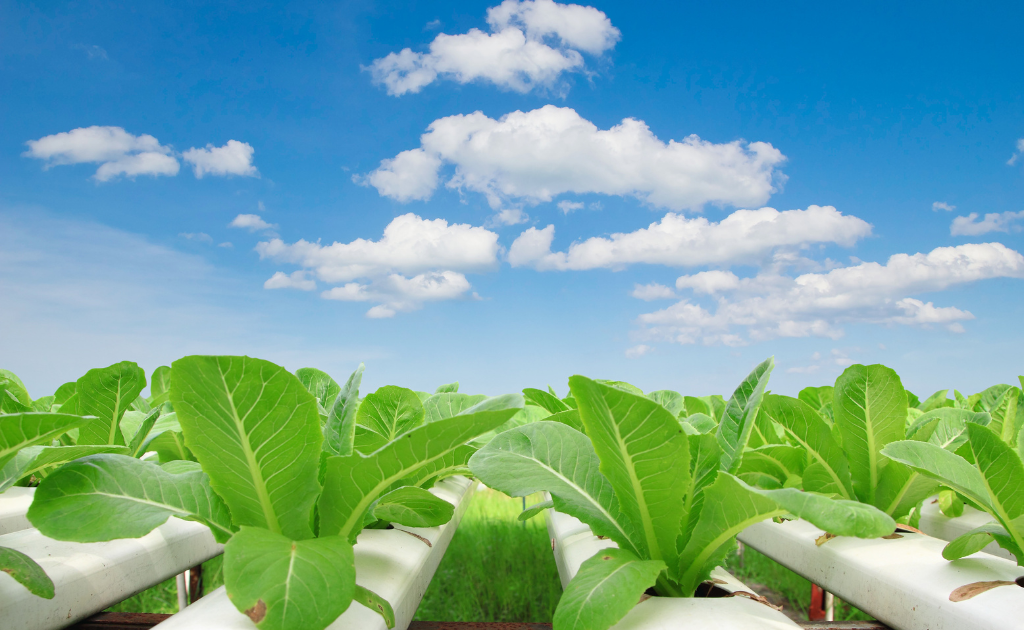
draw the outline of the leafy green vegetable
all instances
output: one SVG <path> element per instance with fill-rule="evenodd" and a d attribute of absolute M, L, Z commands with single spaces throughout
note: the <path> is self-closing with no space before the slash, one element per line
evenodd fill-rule
<path fill-rule="evenodd" d="M 324 372 L 315 368 L 301 368 L 294 373 L 299 380 L 318 401 L 323 409 L 327 410 L 331 409 L 336 398 L 341 391 L 341 386 L 334 379 Z"/>
<path fill-rule="evenodd" d="M 291 628 L 324 628 L 346 611 L 355 593 L 354 551 L 347 540 L 338 536 L 296 541 L 262 528 L 244 527 L 225 545 L 224 562 L 225 581 L 229 584 L 228 595 L 235 607 L 245 613 L 260 629 Z"/>
<path fill-rule="evenodd" d="M 373 508 L 373 514 L 377 519 L 412 527 L 435 527 L 448 522 L 454 514 L 454 507 L 446 501 L 435 496 L 425 489 L 414 486 L 403 486 L 389 492 L 380 498 Z"/>
<path fill-rule="evenodd" d="M 722 451 L 721 464 L 722 471 L 733 472 L 739 469 L 743 449 L 746 445 L 754 428 L 761 400 L 774 365 L 773 358 L 769 358 L 757 366 L 737 388 L 726 404 L 717 432 L 717 438 Z"/>
<path fill-rule="evenodd" d="M 81 445 L 94 444 L 125 445 L 125 441 L 121 434 L 120 423 L 124 414 L 139 395 L 146 384 L 145 373 L 136 363 L 125 361 L 103 368 L 91 369 L 77 381 L 76 391 L 77 405 L 75 413 L 84 416 L 95 416 L 90 421 L 81 426 L 77 443 Z"/>
<path fill-rule="evenodd" d="M 324 439 L 323 446 L 323 452 L 328 455 L 338 455 L 345 456 L 353 453 L 357 411 L 359 406 L 358 396 L 364 365 L 360 364 L 352 374 L 336 396 L 330 408 L 329 415 L 323 430 Z"/>
<path fill-rule="evenodd" d="M 642 560 L 627 550 L 610 548 L 600 552 L 583 563 L 577 575 L 564 591 L 554 617 L 554 625 L 561 630 L 590 630 L 609 627 L 623 617 L 635 606 L 646 589 L 653 585 L 658 575 L 667 567 L 661 560 Z"/>
<path fill-rule="evenodd" d="M 297 540 L 312 538 L 312 510 L 318 494 L 317 465 L 322 439 L 316 400 L 296 378 L 281 367 L 266 361 L 245 357 L 211 357 L 195 356 L 177 360 L 172 364 L 171 398 L 188 447 L 210 477 L 211 485 L 229 507 L 234 521 L 239 526 L 261 527 Z"/>
<path fill-rule="evenodd" d="M 6 573 L 35 595 L 47 599 L 53 599 L 55 591 L 53 582 L 36 562 L 26 555 L 16 550 L 0 546 L 0 571 Z"/>
<path fill-rule="evenodd" d="M 21 449 L 39 444 L 46 444 L 72 429 L 86 425 L 91 420 L 70 414 L 42 412 L 24 412 L 0 415 L 0 467 L 6 466 Z"/>
<path fill-rule="evenodd" d="M 360 405 L 356 416 L 355 449 L 361 453 L 368 454 L 382 447 L 400 435 L 408 432 L 424 423 L 425 415 L 424 407 L 415 393 L 411 390 L 395 386 L 385 386 L 368 395 Z"/>

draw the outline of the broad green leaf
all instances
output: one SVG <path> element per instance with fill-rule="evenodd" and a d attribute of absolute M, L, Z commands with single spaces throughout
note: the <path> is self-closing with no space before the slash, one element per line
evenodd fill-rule
<path fill-rule="evenodd" d="M 0 572 L 6 573 L 36 596 L 47 599 L 52 599 L 55 594 L 54 585 L 52 581 L 38 564 L 28 556 L 16 550 L 0 546 Z"/>
<path fill-rule="evenodd" d="M 38 399 L 33 400 L 30 406 L 33 411 L 48 412 L 52 410 L 54 396 L 45 396 Z"/>
<path fill-rule="evenodd" d="M 832 499 L 821 495 L 792 488 L 766 490 L 746 486 L 747 490 L 769 498 L 790 513 L 810 522 L 816 526 L 838 536 L 851 536 L 865 538 L 874 538 L 892 534 L 897 524 L 893 518 L 874 507 L 857 501 Z"/>
<path fill-rule="evenodd" d="M 12 371 L 0 368 L 0 388 L 5 389 L 10 392 L 20 403 L 27 406 L 31 404 L 32 400 L 24 384 L 18 376 Z"/>
<path fill-rule="evenodd" d="M 647 397 L 656 402 L 678 418 L 681 414 L 685 414 L 685 401 L 683 396 L 677 392 L 670 390 L 657 390 L 647 394 Z"/>
<path fill-rule="evenodd" d="M 146 398 L 140 395 L 129 405 L 129 409 L 134 411 L 141 412 L 145 415 L 152 411 L 152 407 Z"/>
<path fill-rule="evenodd" d="M 323 428 L 323 452 L 329 455 L 347 456 L 353 453 L 356 422 L 356 416 L 359 405 L 359 388 L 365 367 L 362 363 L 351 375 L 345 385 L 336 396 L 330 408 L 327 421 Z"/>
<path fill-rule="evenodd" d="M 982 550 L 989 544 L 994 541 L 998 542 L 1002 547 L 1015 555 L 1019 565 L 1024 559 L 1012 538 L 1002 526 L 996 522 L 989 522 L 966 533 L 947 543 L 942 552 L 943 557 L 948 560 L 957 560 Z"/>
<path fill-rule="evenodd" d="M 541 407 L 553 414 L 569 410 L 571 408 L 551 393 L 542 390 L 531 388 L 524 388 L 522 391 L 528 405 L 536 405 Z"/>
<path fill-rule="evenodd" d="M 568 426 L 582 433 L 585 433 L 585 428 L 580 417 L 578 409 L 568 409 L 568 410 L 547 416 L 544 420 L 555 422 L 559 422 Z"/>
<path fill-rule="evenodd" d="M 179 474 L 172 474 L 149 462 L 122 455 L 98 454 L 67 463 L 40 483 L 28 512 L 28 518 L 44 535 L 61 540 L 80 542 L 108 541 L 119 538 L 138 538 L 148 533 L 172 516 L 202 523 L 209 526 L 218 542 L 224 542 L 232 535 L 234 528 L 226 505 L 211 488 L 206 474 L 201 471 Z"/>
<path fill-rule="evenodd" d="M 13 485 L 20 479 L 33 475 L 44 476 L 43 471 L 86 456 L 101 453 L 128 454 L 128 448 L 119 446 L 98 445 L 80 446 L 45 446 L 38 445 L 24 448 L 0 470 L 0 493 Z"/>
<path fill-rule="evenodd" d="M 212 487 L 226 501 L 235 524 L 259 527 L 299 540 L 312 537 L 311 514 L 320 489 L 317 479 L 320 452 L 323 439 L 315 399 L 297 379 L 283 368 L 267 361 L 245 357 L 192 356 L 176 360 L 172 365 L 171 398 L 187 445 L 209 476 Z"/>
<path fill-rule="evenodd" d="M 714 482 L 717 477 L 720 461 L 721 451 L 716 438 L 713 434 L 704 434 L 688 440 L 691 454 L 690 459 L 691 470 L 690 479 L 690 487 L 686 494 L 686 510 L 688 514 L 688 526 L 684 528 L 683 534 L 677 542 L 677 549 L 681 549 L 695 526 L 703 505 L 703 490 Z"/>
<path fill-rule="evenodd" d="M 777 502 L 752 490 L 735 477 L 725 472 L 719 472 L 715 481 L 704 490 L 704 502 L 699 519 L 679 557 L 678 582 L 685 596 L 691 596 L 699 584 L 707 578 L 714 567 L 722 561 L 724 553 L 736 535 L 748 526 L 772 517 L 784 515 L 788 511 L 780 506 Z"/>
<path fill-rule="evenodd" d="M 468 445 L 461 445 L 447 453 L 443 456 L 418 469 L 411 475 L 398 482 L 400 486 L 415 486 L 429 488 L 438 481 L 447 477 L 459 474 L 469 474 L 469 460 L 478 449 Z"/>
<path fill-rule="evenodd" d="M 707 415 L 710 417 L 714 415 L 711 405 L 699 398 L 688 396 L 684 396 L 684 406 L 686 415 L 689 416 L 700 413 Z"/>
<path fill-rule="evenodd" d="M 1011 386 L 1003 394 L 992 411 L 989 427 L 996 432 L 1005 443 L 1015 445 L 1017 433 L 1019 429 L 1017 422 L 1017 410 L 1019 405 L 1020 391 Z"/>
<path fill-rule="evenodd" d="M 1024 464 L 1019 455 L 1001 440 L 998 434 L 986 427 L 975 424 L 969 424 L 967 429 L 969 436 L 969 442 L 976 461 L 976 465 L 982 476 L 986 485 L 993 510 L 992 514 L 1005 526 L 1019 548 L 1024 549 L 1024 527 L 1019 532 L 1014 526 L 1015 522 L 1024 515 L 1024 492 L 1020 492 L 1024 485 Z"/>
<path fill-rule="evenodd" d="M 966 424 L 970 422 L 985 425 L 990 424 L 990 415 L 985 412 L 977 412 L 956 408 L 938 408 L 919 417 L 907 430 L 906 438 L 921 441 L 928 441 L 954 452 L 967 441 Z"/>
<path fill-rule="evenodd" d="M 354 444 L 357 451 L 367 454 L 377 450 L 401 435 L 410 431 L 424 423 L 424 406 L 412 390 L 395 386 L 380 387 L 376 392 L 367 395 L 358 408 L 356 419 L 357 425 Z"/>
<path fill-rule="evenodd" d="M 395 624 L 395 614 L 389 602 L 372 591 L 356 584 L 352 600 L 379 614 L 383 618 L 388 629 L 394 628 Z"/>
<path fill-rule="evenodd" d="M 415 474 L 474 437 L 501 425 L 525 405 L 523 398 L 516 393 L 488 399 L 456 416 L 423 425 L 368 456 L 355 453 L 347 457 L 331 457 L 327 459 L 326 481 L 319 503 L 320 529 L 321 535 L 337 535 L 354 540 L 372 503 L 395 482 Z"/>
<path fill-rule="evenodd" d="M 727 403 L 721 395 L 714 395 L 706 396 L 701 398 L 708 406 L 711 412 L 709 415 L 716 420 L 716 424 L 720 422 L 725 412 Z"/>
<path fill-rule="evenodd" d="M 540 514 L 546 509 L 553 508 L 554 504 L 553 500 L 546 500 L 534 504 L 521 512 L 518 516 L 518 521 L 526 521 Z"/>
<path fill-rule="evenodd" d="M 944 489 L 939 492 L 938 497 L 939 506 L 942 513 L 947 517 L 954 518 L 961 516 L 964 510 L 964 502 L 954 490 Z"/>
<path fill-rule="evenodd" d="M 145 373 L 136 363 L 125 361 L 107 367 L 89 370 L 85 375 L 78 379 L 76 388 L 77 404 L 77 414 L 85 416 L 96 416 L 81 427 L 77 443 L 81 445 L 94 444 L 125 445 L 124 440 L 119 429 L 120 422 L 124 414 L 146 385 Z"/>
<path fill-rule="evenodd" d="M 17 398 L 15 393 L 6 389 L 1 383 L 0 386 L 0 414 L 9 414 L 29 412 L 33 410 L 31 405 L 21 403 Z"/>
<path fill-rule="evenodd" d="M 908 406 L 916 408 L 920 405 L 920 401 L 918 397 L 909 390 L 905 390 L 908 402 Z"/>
<path fill-rule="evenodd" d="M 151 375 L 149 404 L 154 408 L 159 407 L 169 401 L 171 370 L 170 366 L 158 366 Z"/>
<path fill-rule="evenodd" d="M 686 495 L 690 480 L 689 448 L 687 438 L 676 417 L 650 399 L 576 375 L 569 379 L 570 388 L 578 404 L 582 421 L 601 461 L 600 470 L 611 483 L 620 504 L 622 514 L 643 533 L 645 546 L 639 548 L 642 556 L 675 564 L 677 539 L 687 518 L 685 513 Z"/>
<path fill-rule="evenodd" d="M 978 403 L 982 408 L 980 411 L 992 412 L 998 405 L 1002 396 L 1011 386 L 1007 384 L 999 384 L 992 386 L 977 394 L 979 396 Z"/>
<path fill-rule="evenodd" d="M 940 390 L 935 392 L 924 401 L 917 405 L 920 410 L 927 413 L 928 412 L 936 409 L 948 407 L 953 407 L 954 403 L 953 401 L 947 398 L 948 389 L 946 390 Z"/>
<path fill-rule="evenodd" d="M 826 404 L 833 402 L 834 394 L 834 388 L 831 386 L 822 386 L 820 387 L 807 387 L 801 390 L 798 395 L 798 399 L 802 401 L 816 411 L 820 411 Z"/>
<path fill-rule="evenodd" d="M 324 409 L 331 409 L 335 399 L 341 391 L 341 386 L 328 374 L 318 369 L 317 368 L 301 368 L 295 372 L 296 377 L 319 402 Z"/>
<path fill-rule="evenodd" d="M 149 451 L 155 451 L 158 455 L 160 462 L 164 463 L 177 460 L 195 461 L 196 457 L 188 448 L 185 444 L 185 440 L 183 434 L 179 431 L 169 430 L 162 432 L 158 435 L 144 447 L 144 452 Z"/>
<path fill-rule="evenodd" d="M 432 422 L 454 416 L 487 399 L 485 395 L 473 395 L 454 393 L 441 393 L 432 395 L 423 403 L 426 422 Z"/>
<path fill-rule="evenodd" d="M 7 414 L 0 416 L 0 469 L 13 459 L 18 451 L 28 446 L 49 444 L 53 440 L 70 430 L 84 425 L 91 420 L 70 414 L 40 412 L 23 412 L 25 413 Z"/>
<path fill-rule="evenodd" d="M 595 534 L 609 537 L 622 548 L 636 550 L 643 547 L 642 537 L 629 522 L 622 518 L 612 485 L 599 471 L 601 463 L 590 440 L 584 435 L 561 423 L 544 421 L 512 429 L 500 434 L 471 458 L 470 465 L 473 474 L 489 486 L 512 496 L 525 496 L 547 490 L 552 496 L 556 509 L 587 523 Z"/>
<path fill-rule="evenodd" d="M 475 448 L 481 448 L 491 441 L 496 435 L 513 428 L 548 419 L 552 417 L 547 410 L 535 405 L 526 405 L 507 421 L 498 427 L 473 439 L 469 444 Z M 578 419 L 578 413 L 575 409 L 568 412 L 561 412 L 564 414 L 571 414 L 575 413 Z"/>
<path fill-rule="evenodd" d="M 907 440 L 889 443 L 883 450 L 885 456 L 908 466 L 916 471 L 950 487 L 989 511 L 993 510 L 984 478 L 978 470 L 963 458 L 934 444 Z"/>
<path fill-rule="evenodd" d="M 559 601 L 553 620 L 554 626 L 561 630 L 605 630 L 614 625 L 635 607 L 646 590 L 655 584 L 659 575 L 667 567 L 661 560 L 642 560 L 632 553 L 623 549 L 608 548 L 600 551 L 582 564 L 579 571 L 566 588 Z"/>
<path fill-rule="evenodd" d="M 903 439 L 905 434 L 907 411 L 907 400 L 906 393 L 898 376 L 893 370 L 881 365 L 855 365 L 849 366 L 836 381 L 834 404 L 835 422 L 842 436 L 842 446 L 847 455 L 854 490 L 858 498 L 865 503 L 876 504 L 876 494 L 882 469 L 887 459 L 879 452 L 887 443 Z"/>
<path fill-rule="evenodd" d="M 122 440 L 122 444 L 127 445 L 137 433 L 150 412 L 143 412 L 138 410 L 130 409 L 123 414 L 119 424 L 119 430 Z"/>
<path fill-rule="evenodd" d="M 939 487 L 939 483 L 930 477 L 923 475 L 902 463 L 889 461 L 882 470 L 875 498 L 877 507 L 895 518 L 900 518 L 908 514 L 913 507 L 936 492 Z"/>
<path fill-rule="evenodd" d="M 778 395 L 766 395 L 760 411 L 783 428 L 790 441 L 804 449 L 812 462 L 818 466 L 823 475 L 813 475 L 804 478 L 804 489 L 817 492 L 834 492 L 846 499 L 854 498 L 848 463 L 842 450 L 832 437 L 831 429 L 812 407 L 800 400 Z"/>
<path fill-rule="evenodd" d="M 346 539 L 336 536 L 297 541 L 261 528 L 244 527 L 225 545 L 224 562 L 225 587 L 229 598 L 237 609 L 245 614 L 262 630 L 312 630 L 326 628 L 348 608 L 355 594 L 355 573 L 353 548 Z"/>
<path fill-rule="evenodd" d="M 73 381 L 62 384 L 54 393 L 54 404 L 57 405 L 63 404 L 69 400 L 76 392 L 78 383 Z"/>
<path fill-rule="evenodd" d="M 147 438 L 152 431 L 160 415 L 159 409 L 155 409 L 146 416 L 138 429 L 128 442 L 129 455 L 133 457 L 141 457 L 145 452 L 144 447 Z"/>
<path fill-rule="evenodd" d="M 736 389 L 726 405 L 717 430 L 717 439 L 722 450 L 721 469 L 729 472 L 738 470 L 741 463 L 742 453 L 753 430 L 763 394 L 774 366 L 774 359 L 770 357 L 755 368 Z"/>
<path fill-rule="evenodd" d="M 777 480 L 777 487 L 788 486 L 799 486 L 807 458 L 804 449 L 797 447 L 784 445 L 773 444 L 747 450 L 744 455 L 743 462 L 737 475 L 742 478 L 751 473 L 760 474 L 766 474 Z"/>
<path fill-rule="evenodd" d="M 599 379 L 592 379 L 596 382 L 606 386 L 615 388 L 637 396 L 645 396 L 644 392 L 639 388 L 629 383 L 622 381 Z"/>
<path fill-rule="evenodd" d="M 457 381 L 452 383 L 446 384 L 440 386 L 435 390 L 435 394 L 448 393 L 458 393 L 459 387 L 459 382 Z"/>
<path fill-rule="evenodd" d="M 371 513 L 378 519 L 412 527 L 433 527 L 442 525 L 448 522 L 454 514 L 454 507 L 446 501 L 437 497 L 425 489 L 414 486 L 404 486 L 387 493 L 378 500 Z"/>
<path fill-rule="evenodd" d="M 717 427 L 717 423 L 709 416 L 703 413 L 695 413 L 685 417 L 683 421 L 691 426 L 700 434 L 704 434 L 713 433 Z"/>

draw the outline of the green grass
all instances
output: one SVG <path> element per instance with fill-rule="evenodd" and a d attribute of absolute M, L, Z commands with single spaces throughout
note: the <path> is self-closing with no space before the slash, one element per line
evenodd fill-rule
<path fill-rule="evenodd" d="M 522 499 L 512 498 L 494 490 L 481 490 L 476 493 L 417 611 L 415 619 L 425 621 L 494 622 L 515 622 L 550 623 L 562 591 L 543 516 L 537 516 L 524 524 L 515 520 L 522 508 Z M 527 499 L 527 506 L 542 500 L 538 494 Z"/>
<path fill-rule="evenodd" d="M 741 568 L 739 556 L 735 553 L 730 553 L 726 562 L 726 567 L 729 572 L 755 589 L 754 584 L 767 586 L 783 597 L 786 601 L 781 603 L 788 609 L 796 609 L 806 620 L 811 594 L 811 582 L 746 545 L 743 554 L 743 564 Z M 835 616 L 836 621 L 849 620 L 869 620 L 873 618 L 862 611 L 845 602 L 837 601 Z"/>

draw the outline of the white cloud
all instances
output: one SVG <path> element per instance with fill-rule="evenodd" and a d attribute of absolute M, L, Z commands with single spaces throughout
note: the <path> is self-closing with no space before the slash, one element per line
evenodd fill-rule
<path fill-rule="evenodd" d="M 739 278 L 731 272 L 715 270 L 700 272 L 693 275 L 679 277 L 676 281 L 676 288 L 681 290 L 687 288 L 692 289 L 695 293 L 712 294 L 737 288 L 739 284 Z"/>
<path fill-rule="evenodd" d="M 938 202 L 933 202 L 932 206 L 932 210 L 935 211 L 942 210 L 947 211 L 951 211 L 955 210 L 956 206 L 948 204 L 944 202 L 940 202 L 936 201 Z"/>
<path fill-rule="evenodd" d="M 1020 157 L 1024 152 L 1024 138 L 1022 138 L 1017 140 L 1016 147 L 1016 151 L 1007 162 L 1008 165 L 1014 165 Z"/>
<path fill-rule="evenodd" d="M 868 262 L 823 273 L 807 273 L 794 278 L 768 272 L 739 280 L 736 287 L 716 299 L 714 312 L 687 298 L 665 309 L 641 315 L 638 319 L 641 328 L 637 335 L 640 339 L 692 343 L 733 345 L 781 337 L 821 336 L 836 339 L 843 335 L 842 323 L 857 322 L 891 325 L 942 326 L 953 332 L 963 332 L 962 322 L 975 318 L 970 312 L 954 307 L 939 307 L 911 296 L 944 290 L 956 285 L 999 277 L 1024 278 L 1024 256 L 998 243 L 986 243 L 937 248 L 929 253 L 893 255 L 885 265 Z M 732 331 L 745 328 L 745 339 Z"/>
<path fill-rule="evenodd" d="M 647 354 L 653 350 L 653 347 L 643 344 L 639 344 L 629 348 L 625 352 L 626 358 L 638 358 Z"/>
<path fill-rule="evenodd" d="M 219 244 L 218 243 L 218 247 L 225 248 L 234 248 L 233 243 L 229 242 L 223 242 Z"/>
<path fill-rule="evenodd" d="M 272 230 L 278 227 L 276 224 L 271 224 L 262 219 L 258 214 L 239 214 L 230 222 L 229 227 L 242 228 L 252 232 L 263 230 Z"/>
<path fill-rule="evenodd" d="M 671 288 L 657 283 L 652 283 L 645 285 L 635 284 L 633 290 L 630 295 L 635 298 L 647 301 L 676 298 L 676 294 Z"/>
<path fill-rule="evenodd" d="M 846 247 L 871 234 L 871 225 L 856 217 L 844 215 L 832 206 L 810 206 L 805 210 L 791 210 L 780 212 L 772 208 L 736 211 L 716 224 L 703 217 L 689 218 L 670 212 L 658 222 L 633 232 L 613 234 L 609 237 L 595 237 L 570 245 L 568 252 L 551 252 L 554 235 L 554 225 L 541 229 L 529 228 L 513 242 L 507 259 L 512 266 L 529 266 L 539 270 L 578 270 L 598 268 L 620 269 L 638 263 L 679 266 L 726 265 L 758 262 L 777 248 L 796 247 L 814 243 L 833 243 Z"/>
<path fill-rule="evenodd" d="M 277 272 L 264 283 L 264 289 L 281 289 L 292 288 L 307 291 L 316 290 L 316 284 L 314 280 L 306 278 L 306 271 L 302 270 L 298 270 L 289 275 L 282 272 Z"/>
<path fill-rule="evenodd" d="M 256 248 L 261 258 L 296 264 L 313 273 L 320 280 L 329 284 L 345 284 L 323 291 L 322 296 L 327 299 L 361 302 L 379 302 L 369 313 L 369 317 L 389 317 L 398 312 L 414 310 L 426 302 L 464 298 L 471 287 L 464 273 L 491 271 L 497 266 L 500 249 L 497 234 L 486 229 L 465 224 L 448 224 L 444 219 L 426 220 L 410 213 L 396 218 L 385 229 L 382 238 L 377 241 L 358 239 L 349 243 L 334 243 L 327 246 L 302 240 L 288 245 L 278 238 L 259 243 Z"/>
<path fill-rule="evenodd" d="M 206 148 L 192 148 L 182 153 L 182 158 L 193 166 L 195 177 L 201 178 L 205 175 L 224 176 L 233 175 L 253 177 L 259 177 L 257 169 L 252 164 L 254 149 L 251 145 L 235 140 L 229 140 L 223 147 L 216 147 L 212 144 L 207 144 Z"/>
<path fill-rule="evenodd" d="M 212 236 L 202 232 L 197 233 L 179 233 L 179 237 L 194 241 L 206 243 L 212 243 L 213 241 Z"/>
<path fill-rule="evenodd" d="M 558 202 L 557 206 L 564 214 L 568 214 L 573 211 L 580 210 L 584 208 L 584 202 L 574 202 L 566 200 Z"/>
<path fill-rule="evenodd" d="M 580 50 L 597 56 L 614 46 L 620 34 L 603 12 L 591 7 L 559 4 L 549 0 L 506 0 L 500 6 L 489 8 L 487 19 L 491 33 L 474 28 L 459 35 L 438 34 L 430 45 L 428 53 L 418 53 L 409 48 L 376 60 L 368 68 L 375 83 L 384 85 L 391 96 L 418 92 L 441 77 L 465 84 L 477 80 L 489 82 L 499 87 L 525 93 L 538 86 L 551 87 L 562 73 L 583 69 L 584 61 Z"/>
<path fill-rule="evenodd" d="M 96 163 L 101 164 L 94 176 L 97 181 L 105 182 L 122 175 L 133 177 L 138 175 L 173 176 L 179 172 L 179 164 L 169 147 L 161 145 L 155 137 L 147 134 L 136 136 L 119 127 L 105 126 L 92 126 L 51 135 L 27 142 L 28 150 L 22 155 L 47 161 L 43 168 L 48 169 L 53 166 L 86 163 Z"/>
<path fill-rule="evenodd" d="M 515 225 L 527 222 L 529 219 L 529 215 L 519 208 L 501 208 L 491 218 L 488 223 L 499 226 Z"/>
<path fill-rule="evenodd" d="M 651 205 L 675 210 L 700 209 L 706 204 L 757 205 L 764 203 L 786 177 L 776 170 L 786 158 L 769 143 L 736 141 L 716 145 L 692 134 L 681 141 L 662 142 L 641 120 L 627 119 L 604 131 L 571 109 L 549 105 L 528 112 L 515 111 L 495 121 L 481 112 L 436 119 L 421 138 L 421 146 L 382 162 L 380 168 L 355 181 L 374 186 L 380 194 L 403 202 L 429 199 L 440 181 L 439 170 L 444 163 L 455 165 L 455 173 L 445 184 L 447 188 L 475 191 L 485 195 L 493 209 L 505 207 L 511 199 L 532 203 L 549 202 L 560 193 L 593 193 L 636 197 Z"/>
<path fill-rule="evenodd" d="M 984 220 L 978 221 L 979 213 L 971 213 L 967 216 L 955 217 L 949 229 L 952 236 L 974 236 L 996 231 L 1001 232 L 1020 231 L 1021 227 L 1015 223 L 1024 218 L 1024 211 L 1016 212 L 990 213 L 985 215 Z"/>

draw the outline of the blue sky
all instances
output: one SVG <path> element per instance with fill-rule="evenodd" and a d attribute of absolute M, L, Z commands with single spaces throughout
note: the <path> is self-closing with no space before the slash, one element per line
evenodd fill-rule
<path fill-rule="evenodd" d="M 0 300 L 0 365 L 17 372 L 37 397 L 91 368 L 131 358 L 150 370 L 190 353 L 245 353 L 295 368 L 315 365 L 341 379 L 363 360 L 367 388 L 392 383 L 423 389 L 459 379 L 465 390 L 497 393 L 550 383 L 562 392 L 571 373 L 631 381 L 642 388 L 725 394 L 762 358 L 776 356 L 773 390 L 792 394 L 803 386 L 831 383 L 849 362 L 888 364 L 920 395 L 951 386 L 968 393 L 1023 373 L 1024 256 L 1024 104 L 1019 4 L 873 3 L 832 9 L 816 3 L 598 3 L 581 6 L 496 0 L 454 3 L 0 3 Z"/>

